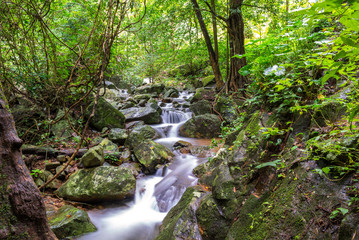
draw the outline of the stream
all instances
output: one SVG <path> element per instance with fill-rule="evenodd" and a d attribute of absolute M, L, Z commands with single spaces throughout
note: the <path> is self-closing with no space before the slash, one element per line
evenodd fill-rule
<path fill-rule="evenodd" d="M 177 204 L 187 187 L 197 184 L 197 178 L 192 174 L 192 170 L 197 166 L 207 160 L 207 157 L 201 158 L 196 157 L 190 154 L 181 154 L 178 150 L 173 150 L 173 144 L 180 140 L 189 142 L 193 145 L 209 145 L 210 141 L 179 137 L 178 131 L 180 126 L 186 121 L 191 118 L 192 114 L 189 109 L 183 106 L 193 94 L 185 92 L 181 92 L 178 98 L 173 98 L 172 103 L 158 103 L 162 110 L 162 124 L 152 125 L 163 137 L 155 141 L 164 145 L 174 152 L 175 156 L 173 160 L 165 170 L 159 169 L 155 175 L 151 176 L 145 176 L 137 180 L 135 198 L 131 201 L 114 206 L 108 206 L 104 209 L 99 209 L 88 211 L 89 216 L 99 231 L 77 238 L 83 240 L 96 240 L 100 239 L 107 240 L 152 240 L 158 235 L 159 227 L 167 213 L 173 206 Z M 173 106 L 176 101 L 176 108 Z"/>

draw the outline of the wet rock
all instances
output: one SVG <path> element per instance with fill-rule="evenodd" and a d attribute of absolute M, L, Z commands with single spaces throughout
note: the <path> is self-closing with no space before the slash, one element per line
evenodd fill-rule
<path fill-rule="evenodd" d="M 164 240 L 187 239 L 202 239 L 200 230 L 197 224 L 196 214 L 195 213 L 198 207 L 200 200 L 209 193 L 204 191 L 198 187 L 189 187 L 185 192 L 182 197 L 178 204 L 173 207 L 166 216 L 160 228 L 160 232 L 156 239 L 157 240 Z"/>
<path fill-rule="evenodd" d="M 89 202 L 89 203 L 105 201 L 115 201 L 122 200 L 126 198 L 130 198 L 134 196 L 136 184 L 136 181 L 131 171 L 128 169 L 122 167 L 104 166 L 88 169 L 81 169 L 72 175 L 70 177 L 57 191 L 59 195 L 65 199 L 82 202 Z"/>
<path fill-rule="evenodd" d="M 120 153 L 120 154 L 119 158 L 121 162 L 129 162 L 131 159 L 131 152 L 128 148 L 124 148 Z"/>
<path fill-rule="evenodd" d="M 147 173 L 155 173 L 157 169 L 158 169 L 160 164 L 164 164 L 170 162 L 174 156 L 174 154 L 166 147 L 162 145 L 151 140 L 148 140 L 140 144 L 134 149 L 134 153 L 136 157 L 143 167 Z"/>
<path fill-rule="evenodd" d="M 196 92 L 191 99 L 190 102 L 193 103 L 202 99 L 203 99 L 204 95 L 205 95 L 211 92 L 213 90 L 202 88 L 198 88 L 197 87 Z"/>
<path fill-rule="evenodd" d="M 142 121 L 133 121 L 131 122 L 126 123 L 126 129 L 130 130 L 130 131 L 136 127 L 143 126 L 146 124 Z"/>
<path fill-rule="evenodd" d="M 120 145 L 124 145 L 125 142 L 128 137 L 127 130 L 118 128 L 113 128 L 115 129 L 111 129 L 108 135 L 108 138 L 113 142 Z"/>
<path fill-rule="evenodd" d="M 140 100 L 145 100 L 146 103 L 151 97 L 151 95 L 149 94 L 140 94 L 138 95 L 133 96 L 133 99 L 138 102 L 142 101 Z"/>
<path fill-rule="evenodd" d="M 118 106 L 118 108 L 119 110 L 131 108 L 136 106 L 136 103 L 129 101 L 125 102 L 125 103 Z"/>
<path fill-rule="evenodd" d="M 48 170 L 56 169 L 57 167 L 61 165 L 61 163 L 57 161 L 53 162 L 55 161 L 48 161 L 50 162 L 46 162 L 45 165 L 45 169 Z"/>
<path fill-rule="evenodd" d="M 216 111 L 220 113 L 223 118 L 226 122 L 230 123 L 237 119 L 239 116 L 237 112 L 236 105 L 236 103 L 228 97 L 220 96 L 214 106 Z"/>
<path fill-rule="evenodd" d="M 141 120 L 145 122 L 147 124 L 154 124 L 161 123 L 162 119 L 161 120 L 161 116 L 158 111 L 151 107 L 132 107 L 134 108 L 130 108 L 122 110 L 121 111 L 124 115 L 126 119 L 126 122 L 133 121 Z"/>
<path fill-rule="evenodd" d="M 97 230 L 97 229 L 92 223 L 86 212 L 82 210 L 69 205 L 65 205 L 60 208 L 58 212 L 51 213 L 53 212 L 47 210 L 49 223 L 51 229 L 59 239 L 70 238 L 83 235 L 83 234 L 93 232 Z"/>
<path fill-rule="evenodd" d="M 136 147 L 143 142 L 148 139 L 156 139 L 160 137 L 160 136 L 156 130 L 150 126 L 146 125 L 142 125 L 144 126 L 139 126 L 134 128 L 129 134 L 126 144 L 128 146 L 132 149 Z"/>
<path fill-rule="evenodd" d="M 195 138 L 211 138 L 218 137 L 218 136 L 220 132 L 221 122 L 217 116 L 212 114 L 206 114 L 202 115 L 196 116 L 186 122 L 181 126 L 179 131 L 181 136 Z"/>
<path fill-rule="evenodd" d="M 146 104 L 146 106 L 153 108 L 155 110 L 160 114 L 162 113 L 162 109 L 158 106 L 157 101 L 155 99 L 151 98 Z"/>
<path fill-rule="evenodd" d="M 108 139 L 106 138 L 104 139 L 103 139 L 99 145 L 100 146 L 102 146 L 105 154 L 115 154 L 119 152 L 119 149 L 117 145 Z"/>
<path fill-rule="evenodd" d="M 211 112 L 211 105 L 209 101 L 205 100 L 201 100 L 199 101 L 194 103 L 190 105 L 190 109 L 193 113 L 196 116 L 206 114 L 210 114 Z"/>
<path fill-rule="evenodd" d="M 124 128 L 125 116 L 119 111 L 104 99 L 103 98 L 99 98 L 96 108 L 94 117 L 91 119 L 90 123 L 92 127 L 98 131 L 100 131 L 104 128 L 106 127 L 111 128 Z M 86 111 L 86 117 L 88 118 L 90 115 L 94 103 L 93 103 L 91 104 L 90 104 Z"/>
<path fill-rule="evenodd" d="M 84 167 L 87 168 L 95 167 L 100 166 L 104 163 L 104 150 L 103 146 L 99 145 L 97 146 L 92 148 L 87 152 L 85 154 L 80 160 Z"/>
<path fill-rule="evenodd" d="M 178 141 L 172 146 L 175 148 L 180 148 L 192 146 L 192 144 L 188 142 L 181 140 L 179 141 Z"/>
<path fill-rule="evenodd" d="M 177 89 L 173 88 L 168 89 L 164 94 L 163 97 L 166 98 L 175 98 L 179 97 L 179 93 Z"/>

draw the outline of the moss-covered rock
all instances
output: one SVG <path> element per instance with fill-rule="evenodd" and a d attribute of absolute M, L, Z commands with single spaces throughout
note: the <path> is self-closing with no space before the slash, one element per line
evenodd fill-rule
<path fill-rule="evenodd" d="M 89 169 L 82 169 L 73 174 L 58 190 L 58 194 L 65 199 L 82 202 L 86 202 L 115 201 L 122 200 L 126 198 L 132 198 L 135 192 L 136 181 L 130 170 L 122 167 L 103 166 Z"/>
<path fill-rule="evenodd" d="M 196 116 L 186 122 L 181 126 L 179 131 L 181 136 L 195 138 L 209 138 L 218 137 L 218 136 L 220 132 L 221 122 L 217 116 L 212 114 L 206 114 L 202 115 Z"/>
<path fill-rule="evenodd" d="M 237 111 L 236 104 L 233 100 L 227 97 L 221 96 L 220 96 L 214 105 L 216 111 L 220 113 L 224 120 L 229 123 L 233 122 L 233 121 L 239 117 L 239 115 Z"/>
<path fill-rule="evenodd" d="M 104 99 L 103 98 L 99 98 L 96 108 L 94 117 L 91 119 L 90 123 L 92 127 L 98 131 L 101 131 L 104 127 L 111 128 L 124 128 L 125 116 L 119 111 Z M 86 111 L 86 115 L 87 119 L 90 116 L 92 109 L 94 103 L 91 103 L 87 109 Z"/>
<path fill-rule="evenodd" d="M 48 214 L 49 224 L 52 230 L 59 239 L 63 239 L 68 238 L 79 236 L 84 234 L 96 231 L 97 229 L 92 223 L 89 218 L 86 212 L 82 210 L 69 205 L 65 205 L 60 208 L 58 212 L 52 214 Z"/>
<path fill-rule="evenodd" d="M 130 132 L 128 137 L 126 141 L 126 145 L 130 147 L 132 149 L 134 148 L 146 140 L 150 139 L 151 141 L 160 137 L 159 133 L 153 128 L 151 126 L 145 125 L 140 125 L 138 126 L 137 126 Z"/>
<path fill-rule="evenodd" d="M 156 94 L 158 95 L 162 93 L 165 87 L 164 84 L 150 84 L 146 85 L 136 88 L 135 91 L 136 94 Z"/>
<path fill-rule="evenodd" d="M 141 120 L 145 122 L 147 124 L 154 124 L 161 123 L 162 119 L 160 114 L 158 111 L 151 107 L 133 107 L 131 108 L 121 110 L 121 111 L 124 115 L 126 119 L 126 122 Z"/>
<path fill-rule="evenodd" d="M 141 100 L 145 100 L 146 103 L 151 97 L 151 95 L 149 94 L 140 94 L 138 95 L 134 95 L 133 98 L 135 101 L 140 102 Z"/>
<path fill-rule="evenodd" d="M 143 142 L 137 146 L 134 150 L 134 153 L 136 157 L 140 163 L 143 167 L 145 172 L 150 173 L 155 173 L 156 171 L 159 167 L 159 165 L 167 163 L 171 161 L 174 156 L 174 154 L 166 147 L 162 145 L 151 140 L 146 140 L 148 141 Z"/>
<path fill-rule="evenodd" d="M 197 101 L 202 100 L 204 96 L 205 95 L 211 92 L 213 90 L 202 88 L 197 88 L 195 93 L 191 99 L 191 101 L 189 102 L 193 103 Z"/>
<path fill-rule="evenodd" d="M 192 103 L 190 106 L 190 110 L 192 111 L 195 116 L 206 114 L 210 114 L 211 112 L 211 105 L 209 101 L 207 100 L 200 100 L 200 101 Z"/>
<path fill-rule="evenodd" d="M 218 204 L 212 196 L 213 195 L 209 194 L 204 197 L 201 201 L 197 211 L 196 210 L 196 215 L 199 227 L 202 231 L 202 239 L 211 239 L 215 240 L 216 239 L 221 240 L 225 238 L 229 229 L 230 225 L 230 221 L 224 218 L 221 210 Z"/>
<path fill-rule="evenodd" d="M 104 163 L 104 151 L 103 146 L 99 145 L 97 146 L 92 148 L 87 151 L 81 159 L 81 163 L 83 164 L 85 168 L 88 168 L 100 166 Z"/>
<path fill-rule="evenodd" d="M 214 75 L 211 75 L 207 76 L 202 79 L 202 83 L 203 87 L 206 87 L 213 84 L 217 84 L 216 83 Z"/>
<path fill-rule="evenodd" d="M 127 130 L 124 129 L 114 128 L 115 129 L 111 129 L 108 135 L 108 138 L 113 142 L 120 145 L 124 145 L 125 142 L 128 137 Z"/>
<path fill-rule="evenodd" d="M 316 110 L 313 115 L 312 120 L 312 126 L 317 126 L 322 127 L 327 125 L 327 123 L 333 123 L 341 118 L 345 113 L 347 109 L 345 104 L 340 101 L 329 101 L 331 102 L 326 102 L 321 104 Z"/>
<path fill-rule="evenodd" d="M 164 94 L 163 97 L 166 98 L 175 98 L 179 96 L 179 94 L 178 90 L 174 88 L 172 88 L 168 89 Z"/>
<path fill-rule="evenodd" d="M 199 187 L 189 187 L 185 192 L 182 197 L 178 204 L 172 208 L 166 216 L 160 228 L 160 232 L 156 239 L 157 240 L 164 240 L 187 239 L 201 239 L 200 230 L 197 224 L 197 220 L 195 216 L 195 213 L 198 207 L 200 199 L 208 193 L 204 191 Z"/>

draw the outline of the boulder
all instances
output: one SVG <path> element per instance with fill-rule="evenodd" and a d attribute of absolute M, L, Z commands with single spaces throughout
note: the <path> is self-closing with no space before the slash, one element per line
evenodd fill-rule
<path fill-rule="evenodd" d="M 181 136 L 195 138 L 212 138 L 216 137 L 220 134 L 221 126 L 221 122 L 217 116 L 213 114 L 206 114 L 202 115 L 196 116 L 187 121 L 180 127 L 179 131 Z"/>
<path fill-rule="evenodd" d="M 203 87 L 206 87 L 210 85 L 216 84 L 215 78 L 214 75 L 211 75 L 207 76 L 202 79 L 202 83 Z"/>
<path fill-rule="evenodd" d="M 153 140 L 159 138 L 160 138 L 160 136 L 158 132 L 153 128 L 151 126 L 145 125 L 140 125 L 138 126 L 137 126 L 130 132 L 128 137 L 126 141 L 126 145 L 130 147 L 132 149 L 136 147 L 141 143 L 148 139 Z"/>
<path fill-rule="evenodd" d="M 106 166 L 99 167 L 88 169 L 81 169 L 75 173 L 58 189 L 57 193 L 65 199 L 75 201 L 91 203 L 105 201 L 117 201 L 133 197 L 135 192 L 136 184 L 135 178 L 130 170 L 122 167 Z"/>
<path fill-rule="evenodd" d="M 237 119 L 239 116 L 238 112 L 237 114 L 236 104 L 235 102 L 227 97 L 220 96 L 214 106 L 216 111 L 220 113 L 223 118 L 226 122 L 230 123 Z"/>
<path fill-rule="evenodd" d="M 191 99 L 191 103 L 198 101 L 204 98 L 204 96 L 214 91 L 210 90 L 212 89 L 198 88 L 197 87 L 196 92 Z"/>
<path fill-rule="evenodd" d="M 136 157 L 143 167 L 146 173 L 155 173 L 157 169 L 158 169 L 160 164 L 164 164 L 169 162 L 170 161 L 171 161 L 174 156 L 174 154 L 166 147 L 162 145 L 151 140 L 149 140 L 140 144 L 134 149 L 134 153 Z"/>
<path fill-rule="evenodd" d="M 188 239 L 202 239 L 201 235 L 201 231 L 197 224 L 197 220 L 195 214 L 198 207 L 200 200 L 209 193 L 198 187 L 190 187 L 186 190 L 178 204 L 173 207 L 166 216 L 161 226 L 159 234 L 155 240 L 165 240 Z"/>
<path fill-rule="evenodd" d="M 327 123 L 333 123 L 341 118 L 346 112 L 347 108 L 345 104 L 340 101 L 328 101 L 330 102 L 325 102 L 320 105 L 315 111 L 312 118 L 312 126 L 317 127 L 323 127 L 327 125 Z"/>
<path fill-rule="evenodd" d="M 63 110 L 59 110 L 59 111 L 56 118 L 55 117 L 55 121 L 59 120 L 61 118 L 64 118 L 61 120 L 51 126 L 51 131 L 54 135 L 55 137 L 60 138 L 68 138 L 72 136 L 73 131 L 67 119 L 62 117 L 64 117 L 64 113 L 65 114 Z M 76 121 L 70 116 L 68 116 L 71 124 L 74 127 L 76 127 Z"/>
<path fill-rule="evenodd" d="M 102 146 L 105 154 L 115 154 L 119 152 L 119 149 L 117 145 L 108 139 L 106 138 L 102 140 L 99 145 Z"/>
<path fill-rule="evenodd" d="M 141 120 L 145 122 L 147 124 L 156 124 L 161 123 L 162 119 L 161 120 L 161 116 L 158 111 L 151 107 L 131 107 L 133 108 L 124 109 L 120 111 L 124 114 L 126 121 L 127 122 Z"/>
<path fill-rule="evenodd" d="M 142 100 L 145 100 L 147 102 L 151 97 L 151 95 L 149 94 L 141 94 L 133 96 L 133 99 L 138 102 Z"/>
<path fill-rule="evenodd" d="M 200 100 L 200 101 L 192 103 L 189 108 L 193 113 L 196 116 L 205 114 L 209 113 L 210 115 L 211 111 L 211 105 L 209 101 L 205 100 Z"/>
<path fill-rule="evenodd" d="M 146 85 L 136 88 L 135 93 L 138 94 L 155 94 L 159 95 L 163 91 L 165 87 L 164 84 L 150 84 Z"/>
<path fill-rule="evenodd" d="M 47 211 L 49 224 L 51 229 L 59 239 L 65 239 L 74 237 L 82 235 L 88 233 L 96 231 L 97 229 L 90 220 L 87 213 L 84 211 L 75 207 L 69 205 L 65 205 L 60 208 L 58 212 Z"/>
<path fill-rule="evenodd" d="M 38 174 L 34 174 L 33 176 L 35 184 L 39 187 L 41 186 L 48 181 L 53 178 L 54 175 L 50 172 L 45 170 L 40 170 Z M 62 184 L 60 180 L 56 179 L 54 179 L 51 183 L 46 186 L 46 188 L 53 189 L 58 189 L 61 185 Z"/>
<path fill-rule="evenodd" d="M 83 164 L 85 168 L 88 168 L 100 166 L 104 163 L 104 150 L 103 146 L 99 145 L 97 146 L 92 148 L 88 150 L 85 154 L 81 159 L 81 163 Z"/>
<path fill-rule="evenodd" d="M 179 93 L 177 89 L 173 88 L 168 89 L 164 94 L 163 97 L 166 98 L 175 98 L 179 97 Z"/>
<path fill-rule="evenodd" d="M 90 123 L 92 127 L 98 131 L 100 131 L 104 128 L 106 127 L 111 128 L 124 128 L 125 116 L 119 111 L 104 99 L 103 98 L 99 98 L 96 108 L 94 117 L 91 119 Z M 92 109 L 94 103 L 91 103 L 87 109 L 86 111 L 86 115 L 87 119 L 90 116 Z"/>
<path fill-rule="evenodd" d="M 162 113 L 162 110 L 158 105 L 157 101 L 155 99 L 151 98 L 151 100 L 150 98 L 146 104 L 146 106 L 150 107 L 154 109 L 160 114 Z"/>
<path fill-rule="evenodd" d="M 115 129 L 111 129 L 108 135 L 108 138 L 113 142 L 120 145 L 124 145 L 125 142 L 128 137 L 127 130 L 118 128 L 113 128 Z"/>

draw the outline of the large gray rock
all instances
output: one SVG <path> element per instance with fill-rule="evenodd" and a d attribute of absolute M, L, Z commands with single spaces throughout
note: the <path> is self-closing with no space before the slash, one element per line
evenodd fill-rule
<path fill-rule="evenodd" d="M 115 201 L 122 200 L 126 198 L 130 198 L 134 196 L 136 185 L 136 181 L 130 170 L 122 167 L 104 166 L 88 169 L 82 169 L 73 174 L 57 191 L 59 195 L 65 199 L 74 201 L 94 203 L 92 202 L 111 201 Z"/>
<path fill-rule="evenodd" d="M 188 239 L 201 239 L 201 232 L 197 224 L 196 213 L 199 203 L 202 198 L 208 194 L 198 186 L 196 187 L 190 187 L 186 190 L 178 204 L 173 207 L 166 216 L 160 228 L 160 232 L 156 239 L 157 240 L 165 240 Z"/>
<path fill-rule="evenodd" d="M 111 128 L 122 128 L 124 127 L 125 117 L 124 115 L 103 98 L 99 98 L 96 108 L 94 117 L 91 119 L 90 123 L 92 127 L 98 131 L 101 131 L 104 127 Z M 94 103 L 91 103 L 87 109 L 86 111 L 86 115 L 87 119 L 90 116 L 92 109 Z"/>
<path fill-rule="evenodd" d="M 92 148 L 87 151 L 81 159 L 81 163 L 83 164 L 85 168 L 88 168 L 100 166 L 104 163 L 104 150 L 102 146 L 100 145 L 97 146 Z"/>
<path fill-rule="evenodd" d="M 108 138 L 113 142 L 120 145 L 124 145 L 125 142 L 128 137 L 127 130 L 118 128 L 113 128 L 115 129 L 111 129 L 108 135 Z"/>
<path fill-rule="evenodd" d="M 59 239 L 71 238 L 82 235 L 88 233 L 96 231 L 97 229 L 92 223 L 89 218 L 87 213 L 84 211 L 69 205 L 65 205 L 60 208 L 58 212 L 51 210 L 47 211 L 49 223 L 51 229 Z"/>
<path fill-rule="evenodd" d="M 179 94 L 178 90 L 174 88 L 172 88 L 168 89 L 164 94 L 163 97 L 166 98 L 170 98 L 168 97 L 172 98 L 175 98 L 179 96 Z"/>
<path fill-rule="evenodd" d="M 207 100 L 201 100 L 199 101 L 194 103 L 190 105 L 190 110 L 192 111 L 195 116 L 206 114 L 210 114 L 211 112 L 211 105 L 209 101 Z"/>
<path fill-rule="evenodd" d="M 181 126 L 179 131 L 181 136 L 195 138 L 211 138 L 218 137 L 220 130 L 221 126 L 221 122 L 217 116 L 213 114 L 206 114 L 202 115 L 196 116 L 190 119 Z"/>
<path fill-rule="evenodd" d="M 161 116 L 158 111 L 151 107 L 131 107 L 133 108 L 124 109 L 120 111 L 124 114 L 124 115 L 126 119 L 126 122 L 141 120 L 143 121 L 147 124 L 156 124 L 161 123 L 162 119 L 161 120 Z"/>
<path fill-rule="evenodd" d="M 134 153 L 136 157 L 141 164 L 144 168 L 146 173 L 155 173 L 157 169 L 158 169 L 160 164 L 164 164 L 169 162 L 170 161 L 171 161 L 174 156 L 174 154 L 166 147 L 162 145 L 151 140 L 147 140 L 139 145 L 134 149 Z"/>
<path fill-rule="evenodd" d="M 143 142 L 148 139 L 153 140 L 159 138 L 160 138 L 160 136 L 158 132 L 153 128 L 151 126 L 145 125 L 140 125 L 138 126 L 137 126 L 130 132 L 128 137 L 126 141 L 126 145 L 130 147 L 132 149 L 136 147 Z"/>
<path fill-rule="evenodd" d="M 134 92 L 137 94 L 155 94 L 159 95 L 164 89 L 166 87 L 162 84 L 148 84 L 150 85 L 146 85 L 136 88 L 136 90 Z"/>

